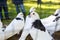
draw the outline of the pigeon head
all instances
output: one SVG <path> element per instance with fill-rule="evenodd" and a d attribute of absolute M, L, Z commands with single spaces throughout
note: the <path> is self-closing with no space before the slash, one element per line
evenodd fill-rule
<path fill-rule="evenodd" d="M 60 17 L 60 9 L 57 9 L 55 13 L 54 12 L 54 16 L 56 16 L 55 20 L 53 20 L 53 22 L 58 21 Z"/>
<path fill-rule="evenodd" d="M 54 14 L 54 16 L 58 16 L 56 17 L 60 16 L 60 9 L 57 9 Z"/>
<path fill-rule="evenodd" d="M 34 12 L 31 12 L 29 16 L 35 20 L 36 19 L 40 19 L 38 13 Z"/>
<path fill-rule="evenodd" d="M 45 28 L 41 21 L 40 20 L 39 16 L 37 12 L 32 12 L 30 13 L 30 17 L 31 17 L 33 22 L 32 26 L 34 26 L 34 28 L 39 29 L 40 29 L 40 30 L 45 32 Z"/>
<path fill-rule="evenodd" d="M 30 13 L 35 11 L 35 8 L 33 7 L 31 7 L 29 11 L 29 15 Z"/>
<path fill-rule="evenodd" d="M 23 17 L 24 16 L 22 12 L 18 13 L 17 17 Z"/>
<path fill-rule="evenodd" d="M 17 15 L 16 20 L 23 20 L 24 18 L 24 16 L 22 12 L 21 12 Z"/>

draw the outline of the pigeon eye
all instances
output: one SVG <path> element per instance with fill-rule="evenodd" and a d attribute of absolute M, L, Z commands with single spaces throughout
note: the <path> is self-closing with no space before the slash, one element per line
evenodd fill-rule
<path fill-rule="evenodd" d="M 32 14 L 35 15 L 35 13 Z"/>

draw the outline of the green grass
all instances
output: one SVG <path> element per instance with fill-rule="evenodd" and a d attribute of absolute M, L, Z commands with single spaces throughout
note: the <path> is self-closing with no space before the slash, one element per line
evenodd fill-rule
<path fill-rule="evenodd" d="M 60 5 L 56 4 L 49 4 L 51 3 L 47 4 L 41 4 L 41 8 L 40 10 L 40 6 L 39 4 L 37 9 L 37 3 L 35 2 L 28 2 L 24 3 L 24 4 L 26 12 L 26 16 L 29 12 L 29 10 L 31 7 L 35 7 L 36 8 L 36 12 L 39 14 L 40 18 L 44 18 L 47 17 L 55 12 L 56 9 L 60 8 Z M 8 25 L 11 21 L 13 19 L 16 17 L 17 13 L 16 14 L 16 9 L 14 4 L 11 3 L 13 2 L 8 2 L 8 9 L 9 15 L 12 19 L 10 20 L 4 20 L 2 21 L 3 23 Z M 4 14 L 2 15 L 4 16 Z M 4 13 L 4 12 L 3 11 L 3 13 Z M 4 18 L 5 18 L 6 17 L 4 17 Z"/>

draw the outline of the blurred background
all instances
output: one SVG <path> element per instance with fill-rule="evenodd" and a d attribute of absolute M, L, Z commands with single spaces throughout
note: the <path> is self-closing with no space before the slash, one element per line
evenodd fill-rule
<path fill-rule="evenodd" d="M 48 15 L 54 14 L 55 10 L 60 8 L 60 0 L 39 0 L 41 1 L 33 0 L 24 0 L 24 5 L 26 12 L 26 16 L 29 12 L 29 10 L 31 7 L 35 7 L 36 8 L 36 12 L 39 14 L 40 18 L 44 18 L 50 16 Z M 4 24 L 8 25 L 16 16 L 17 14 L 15 5 L 12 3 L 12 0 L 7 0 L 8 9 L 9 17 L 12 19 L 8 20 L 2 20 L 3 24 Z M 60 37 L 60 36 L 57 35 L 60 35 L 60 32 L 54 34 L 58 34 L 56 35 L 54 36 L 58 38 Z M 4 14 L 4 10 L 2 10 L 3 12 L 3 18 L 5 18 Z M 38 2 L 39 2 L 39 3 L 38 4 Z M 60 39 L 59 38 L 59 40 L 60 40 Z"/>

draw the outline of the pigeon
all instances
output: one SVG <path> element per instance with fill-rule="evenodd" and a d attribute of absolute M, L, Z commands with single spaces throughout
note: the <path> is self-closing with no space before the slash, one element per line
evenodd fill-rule
<path fill-rule="evenodd" d="M 49 17 L 41 19 L 41 21 L 45 27 L 51 35 L 55 32 L 55 28 L 56 28 L 57 21 L 53 21 L 56 19 L 57 20 L 59 20 L 60 12 L 60 10 L 58 9 L 57 9 L 54 14 L 55 15 L 50 15 Z M 59 31 L 60 29 L 58 30 L 56 31 Z M 57 19 L 57 18 L 58 18 L 59 19 Z M 59 24 L 60 24 L 60 23 L 59 22 Z"/>
<path fill-rule="evenodd" d="M 32 36 L 33 40 L 52 40 L 54 38 L 48 32 L 42 23 L 39 18 L 34 21 L 32 26 L 33 28 L 32 28 L 33 30 L 30 31 L 31 36 Z M 40 16 L 37 13 L 35 13 L 36 18 Z M 31 13 L 32 18 L 35 19 L 33 17 L 34 16 L 34 13 Z M 36 32 L 34 33 L 34 32 Z M 35 30 L 34 29 L 35 29 Z M 33 31 L 34 30 L 34 31 Z M 32 35 L 33 35 L 33 36 Z M 46 37 L 45 36 L 46 36 Z M 34 38 L 35 37 L 35 38 Z M 47 38 L 48 37 L 48 38 Z"/>
<path fill-rule="evenodd" d="M 21 11 L 17 16 L 18 17 L 14 18 L 12 22 L 8 25 L 4 31 L 4 32 L 5 39 L 7 39 L 11 37 L 16 34 L 20 34 L 18 33 L 23 29 L 24 25 L 24 21 L 23 14 Z"/>

